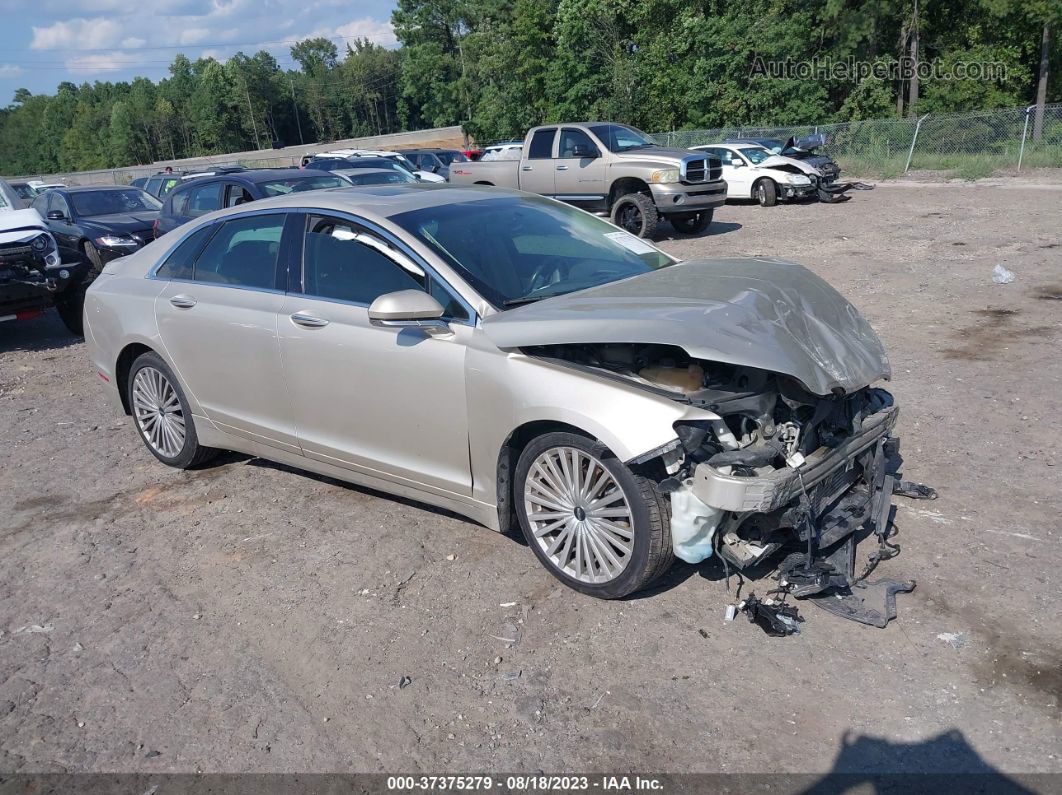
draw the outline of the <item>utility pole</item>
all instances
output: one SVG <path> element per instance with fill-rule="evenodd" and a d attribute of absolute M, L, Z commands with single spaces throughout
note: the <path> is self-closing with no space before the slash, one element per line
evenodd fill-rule
<path fill-rule="evenodd" d="M 304 142 L 298 110 L 294 88 L 293 79 L 289 76 L 289 84 L 291 88 L 293 107 L 300 140 L 300 145 L 304 145 Z"/>
<path fill-rule="evenodd" d="M 258 134 L 256 122 L 254 117 L 254 113 L 249 93 L 249 90 L 245 82 L 245 93 L 247 100 L 255 137 L 255 146 L 256 150 L 260 149 L 260 140 Z"/>
<path fill-rule="evenodd" d="M 1045 22 L 1043 27 L 1041 57 L 1032 139 L 1037 142 L 1041 139 L 1042 135 L 1049 69 L 1049 58 L 1051 47 L 1051 39 L 1049 23 Z"/>
<path fill-rule="evenodd" d="M 908 113 L 913 116 L 916 112 L 916 108 L 919 97 L 919 78 L 918 74 L 919 58 L 919 0 L 914 0 L 913 7 L 912 24 L 910 46 L 910 57 L 912 69 L 909 85 Z"/>

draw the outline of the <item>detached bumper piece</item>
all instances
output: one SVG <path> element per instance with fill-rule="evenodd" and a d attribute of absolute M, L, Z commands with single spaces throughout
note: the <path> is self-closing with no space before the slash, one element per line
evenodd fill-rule
<path fill-rule="evenodd" d="M 817 188 L 817 192 L 819 200 L 826 203 L 837 203 L 849 200 L 850 196 L 844 195 L 850 190 L 872 190 L 874 186 L 860 182 L 854 182 L 840 183 L 832 182 L 828 183 L 824 180 L 819 182 Z"/>

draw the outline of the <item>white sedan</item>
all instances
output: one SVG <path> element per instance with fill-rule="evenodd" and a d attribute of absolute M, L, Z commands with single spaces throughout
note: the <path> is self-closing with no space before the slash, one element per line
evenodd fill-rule
<path fill-rule="evenodd" d="M 727 198 L 755 199 L 762 206 L 774 206 L 779 199 L 803 198 L 814 195 L 819 175 L 814 168 L 788 157 L 776 155 L 764 147 L 752 144 L 715 144 L 691 148 L 718 156 L 722 164 L 722 175 L 727 184 Z"/>

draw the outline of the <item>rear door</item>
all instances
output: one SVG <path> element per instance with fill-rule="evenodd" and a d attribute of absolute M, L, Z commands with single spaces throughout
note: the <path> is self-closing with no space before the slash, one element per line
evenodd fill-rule
<path fill-rule="evenodd" d="M 583 130 L 576 128 L 561 128 L 557 145 L 557 156 L 554 160 L 556 176 L 554 196 L 558 199 L 589 209 L 603 208 L 606 204 L 606 164 L 598 144 Z"/>
<path fill-rule="evenodd" d="M 535 131 L 520 164 L 519 189 L 548 196 L 554 196 L 556 187 L 554 156 L 554 144 L 557 128 L 544 128 Z"/>
<path fill-rule="evenodd" d="M 299 452 L 290 402 L 287 397 L 281 373 L 277 332 L 277 315 L 284 301 L 287 254 L 284 231 L 285 224 L 300 217 L 280 211 L 268 211 L 227 218 L 217 224 L 196 258 L 189 278 L 187 262 L 193 252 L 182 243 L 155 275 L 169 280 L 156 300 L 155 311 L 162 343 L 179 377 L 210 420 L 227 432 L 293 452 Z"/>

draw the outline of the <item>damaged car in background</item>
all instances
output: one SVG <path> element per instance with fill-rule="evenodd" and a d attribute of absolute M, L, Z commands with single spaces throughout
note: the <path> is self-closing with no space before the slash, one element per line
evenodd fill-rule
<path fill-rule="evenodd" d="M 767 259 L 710 259 L 681 262 L 624 230 L 562 202 L 498 188 L 384 185 L 287 195 L 212 213 L 106 267 L 89 291 L 86 313 L 88 349 L 112 403 L 128 415 L 150 453 L 172 467 L 196 466 L 221 449 L 240 451 L 447 508 L 503 532 L 519 529 L 544 567 L 568 587 L 601 598 L 621 598 L 651 585 L 678 558 L 695 564 L 717 557 L 723 567 L 757 577 L 776 569 L 777 585 L 763 601 L 746 598 L 745 609 L 783 633 L 796 623 L 785 597 L 816 599 L 846 617 L 883 626 L 894 613 L 894 595 L 914 583 L 864 579 L 878 562 L 894 555 L 890 507 L 899 461 L 894 400 L 879 384 L 890 377 L 889 361 L 867 320 L 826 282 L 797 264 Z"/>

